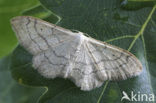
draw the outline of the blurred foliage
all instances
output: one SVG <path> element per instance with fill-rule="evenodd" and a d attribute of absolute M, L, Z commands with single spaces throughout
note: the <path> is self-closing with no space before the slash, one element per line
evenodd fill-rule
<path fill-rule="evenodd" d="M 23 10 L 31 7 L 38 4 L 39 2 L 36 0 L 13 0 L 15 1 L 9 0 L 0 0 L 0 58 L 7 55 L 8 54 L 14 49 L 17 44 L 17 41 L 15 35 L 13 35 L 13 32 L 10 25 L 10 19 L 15 16 L 20 15 L 20 14 Z"/>

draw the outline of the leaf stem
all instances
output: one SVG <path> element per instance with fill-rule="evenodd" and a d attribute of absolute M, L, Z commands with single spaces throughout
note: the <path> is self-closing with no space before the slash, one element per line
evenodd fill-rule
<path fill-rule="evenodd" d="M 110 81 L 106 81 L 105 85 L 103 89 L 97 102 L 98 103 L 100 103 L 101 100 L 106 88 L 109 82 Z"/>
<path fill-rule="evenodd" d="M 126 36 L 122 36 L 115 38 L 104 41 L 107 42 L 111 42 L 116 40 L 128 38 L 132 38 L 136 36 L 130 35 L 124 35 Z"/>
<path fill-rule="evenodd" d="M 133 46 L 138 38 L 139 38 L 139 36 L 143 35 L 144 31 L 147 26 L 148 23 L 152 17 L 153 14 L 156 8 L 156 5 L 154 5 L 148 17 L 142 26 L 140 31 L 134 36 L 134 39 L 130 45 L 128 49 L 129 52 Z M 105 90 L 106 89 L 109 82 L 110 81 L 107 81 L 103 89 L 103 91 L 102 91 L 98 100 L 97 103 L 100 103 L 101 100 Z"/>
<path fill-rule="evenodd" d="M 136 35 L 129 48 L 128 47 L 128 51 L 130 51 L 138 38 L 139 38 L 140 35 L 143 35 L 144 32 L 146 27 L 147 27 L 147 25 L 152 17 L 153 14 L 156 8 L 156 6 L 155 4 L 151 11 L 148 17 L 142 26 L 140 30 Z"/>

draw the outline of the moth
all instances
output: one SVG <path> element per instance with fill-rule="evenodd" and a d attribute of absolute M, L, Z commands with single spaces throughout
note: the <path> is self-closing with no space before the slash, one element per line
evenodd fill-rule
<path fill-rule="evenodd" d="M 88 91 L 101 86 L 106 80 L 124 80 L 130 77 L 136 76 L 140 74 L 142 70 L 142 65 L 138 59 L 134 55 L 127 51 L 118 47 L 111 45 L 101 41 L 99 41 L 90 37 L 85 36 L 83 32 L 77 31 L 79 32 L 72 32 L 72 31 L 49 23 L 40 19 L 28 16 L 20 16 L 12 19 L 11 21 L 12 27 L 17 37 L 20 44 L 29 52 L 34 56 L 32 60 L 33 66 L 43 77 L 48 78 L 54 78 L 58 77 L 67 78 L 71 79 L 76 85 L 82 89 L 80 90 Z"/>

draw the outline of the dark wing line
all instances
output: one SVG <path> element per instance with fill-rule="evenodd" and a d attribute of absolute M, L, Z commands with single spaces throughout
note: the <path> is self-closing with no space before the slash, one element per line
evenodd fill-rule
<path fill-rule="evenodd" d="M 111 47 L 114 48 L 119 52 L 123 52 L 132 57 L 136 60 L 137 63 L 135 64 L 138 64 L 140 69 L 142 70 L 142 68 L 143 68 L 141 63 L 135 55 L 128 51 L 119 47 L 112 45 L 102 41 L 94 39 L 95 38 L 88 37 L 90 42 L 97 44 L 98 41 L 99 45 L 103 46 L 101 45 L 103 45 L 105 48 L 107 44 L 107 47 Z"/>
<path fill-rule="evenodd" d="M 56 25 L 57 24 L 53 24 L 38 18 L 30 16 L 17 16 L 11 19 L 11 23 L 16 20 L 20 19 L 27 18 L 35 20 L 37 20 L 41 21 L 44 25 L 54 28 L 54 27 L 59 29 L 56 30 L 66 31 L 67 32 L 71 32 L 72 33 L 70 30 L 66 29 Z"/>

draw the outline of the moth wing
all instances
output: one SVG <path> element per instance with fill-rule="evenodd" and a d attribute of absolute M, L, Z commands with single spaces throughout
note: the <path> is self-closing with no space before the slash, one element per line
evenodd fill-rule
<path fill-rule="evenodd" d="M 96 66 L 95 70 L 97 74 L 101 80 L 115 80 L 126 79 L 134 76 L 139 75 L 142 70 L 142 64 L 140 62 L 134 55 L 127 51 L 118 47 L 114 46 L 111 45 L 104 42 L 101 42 L 91 38 L 89 38 L 87 43 L 87 47 L 92 59 L 93 59 L 94 63 Z"/>
<path fill-rule="evenodd" d="M 71 31 L 57 26 L 53 24 L 51 24 L 40 19 L 34 18 L 35 17 L 24 16 L 20 16 L 12 19 L 11 22 L 13 29 L 16 33 L 16 35 L 18 39 L 20 44 L 26 48 L 29 52 L 35 55 L 50 48 L 59 44 L 65 41 L 71 40 L 75 38 L 75 34 L 74 36 L 72 31 L 71 33 Z"/>

